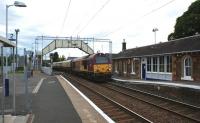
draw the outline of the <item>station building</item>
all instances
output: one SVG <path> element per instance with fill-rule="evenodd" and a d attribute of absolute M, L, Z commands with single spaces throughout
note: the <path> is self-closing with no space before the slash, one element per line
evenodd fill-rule
<path fill-rule="evenodd" d="M 126 45 L 125 40 L 122 44 L 122 51 L 117 54 L 113 56 L 113 70 L 114 76 L 125 77 L 133 79 L 156 80 L 183 81 L 181 80 L 192 81 L 200 81 L 200 35 L 195 35 L 197 36 L 193 36 L 179 39 L 173 40 L 167 42 L 141 47 L 129 49 L 126 49 Z"/>

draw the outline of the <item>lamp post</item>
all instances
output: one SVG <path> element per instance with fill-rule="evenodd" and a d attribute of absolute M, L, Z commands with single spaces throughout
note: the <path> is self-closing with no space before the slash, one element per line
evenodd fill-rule
<path fill-rule="evenodd" d="M 20 30 L 19 29 L 15 29 L 16 35 L 16 67 L 18 67 L 18 34 Z"/>
<path fill-rule="evenodd" d="M 6 39 L 8 39 L 8 8 L 12 6 L 19 7 L 26 7 L 26 5 L 22 2 L 15 1 L 14 4 L 8 5 L 6 5 Z M 8 65 L 7 57 L 6 58 L 6 69 Z M 7 75 L 7 69 L 6 72 L 6 78 L 8 78 Z"/>
<path fill-rule="evenodd" d="M 155 45 L 156 43 L 156 31 L 158 31 L 158 29 L 157 28 L 153 28 L 152 32 L 153 31 L 155 35 Z"/>
<path fill-rule="evenodd" d="M 8 8 L 12 6 L 19 7 L 27 7 L 23 2 L 15 1 L 14 4 L 8 5 L 6 5 L 6 39 L 8 39 Z M 13 94 L 13 111 L 15 115 L 15 95 L 16 97 L 15 90 L 15 81 L 14 79 L 13 86 L 14 86 L 13 89 L 14 87 Z M 8 73 L 7 72 L 9 71 L 6 70 L 6 78 L 8 81 Z M 8 64 L 7 61 L 6 59 L 6 61 L 6 68 Z M 17 31 L 16 33 L 18 33 Z M 6 58 L 7 60 L 7 57 Z M 3 121 L 4 123 L 4 120 Z"/>
<path fill-rule="evenodd" d="M 6 39 L 8 39 L 8 8 L 12 6 L 19 7 L 27 7 L 23 2 L 15 1 L 14 4 L 10 5 L 6 5 Z"/>

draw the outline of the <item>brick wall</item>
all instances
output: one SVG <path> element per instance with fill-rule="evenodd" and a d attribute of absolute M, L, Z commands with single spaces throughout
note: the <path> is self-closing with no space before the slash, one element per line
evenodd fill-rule
<path fill-rule="evenodd" d="M 181 59 L 182 55 L 180 54 L 174 54 L 176 55 L 172 55 L 172 80 L 177 80 L 175 81 L 181 80 L 181 73 L 182 75 L 181 68 Z"/>
<path fill-rule="evenodd" d="M 196 53 L 192 55 L 193 67 L 192 74 L 192 78 L 193 76 L 194 81 L 200 81 L 200 53 Z"/>
<path fill-rule="evenodd" d="M 140 70 L 141 72 L 140 65 L 140 60 L 136 60 L 134 61 L 135 63 L 135 74 L 132 74 L 132 65 L 131 67 L 133 59 L 120 59 L 118 60 L 113 60 L 113 74 L 118 76 L 131 78 L 134 79 L 140 79 Z M 119 66 L 118 69 L 118 73 L 115 73 L 115 66 L 114 66 L 116 62 L 117 62 Z M 127 70 L 125 74 L 124 72 L 124 64 L 123 66 L 124 62 L 126 64 L 126 68 Z"/>
<path fill-rule="evenodd" d="M 200 81 L 200 52 L 197 52 L 193 53 L 188 53 L 174 54 L 172 57 L 172 72 L 173 74 L 172 79 L 176 81 L 180 81 L 181 79 L 182 76 L 183 78 L 184 74 L 184 59 L 188 56 L 192 58 L 192 79 L 195 81 Z"/>

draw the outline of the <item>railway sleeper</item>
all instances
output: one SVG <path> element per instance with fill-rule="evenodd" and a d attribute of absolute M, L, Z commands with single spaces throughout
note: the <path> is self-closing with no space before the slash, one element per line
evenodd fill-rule
<path fill-rule="evenodd" d="M 120 123 L 142 123 L 144 122 L 139 122 L 138 120 L 131 118 L 127 118 L 129 119 L 124 119 L 117 122 Z"/>
<path fill-rule="evenodd" d="M 118 112 L 122 110 L 116 109 L 110 109 L 108 110 L 104 110 L 105 112 L 109 114 L 113 112 Z"/>
<path fill-rule="evenodd" d="M 120 112 L 114 112 L 108 116 L 113 117 L 115 116 L 124 114 L 124 112 L 122 111 L 118 111 Z"/>
<path fill-rule="evenodd" d="M 115 107 L 113 106 L 106 106 L 108 107 L 104 107 L 101 109 L 106 110 L 111 110 Z"/>
<path fill-rule="evenodd" d="M 200 114 L 200 112 L 195 112 L 197 113 L 188 114 L 189 117 L 195 118 L 200 120 L 200 116 L 199 118 Z"/>
<path fill-rule="evenodd" d="M 112 117 L 113 120 L 116 121 L 124 120 L 130 118 L 128 119 L 132 119 L 133 117 L 133 116 L 126 114 L 122 114 L 124 115 L 116 116 Z"/>

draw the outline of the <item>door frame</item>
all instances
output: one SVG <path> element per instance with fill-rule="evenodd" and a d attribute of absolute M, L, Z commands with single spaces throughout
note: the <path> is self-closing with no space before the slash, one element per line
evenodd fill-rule
<path fill-rule="evenodd" d="M 146 80 L 146 63 L 142 63 L 141 66 L 141 78 L 142 80 Z M 145 68 L 144 69 L 144 67 L 145 67 Z M 143 78 L 143 76 L 144 76 L 144 77 Z"/>

